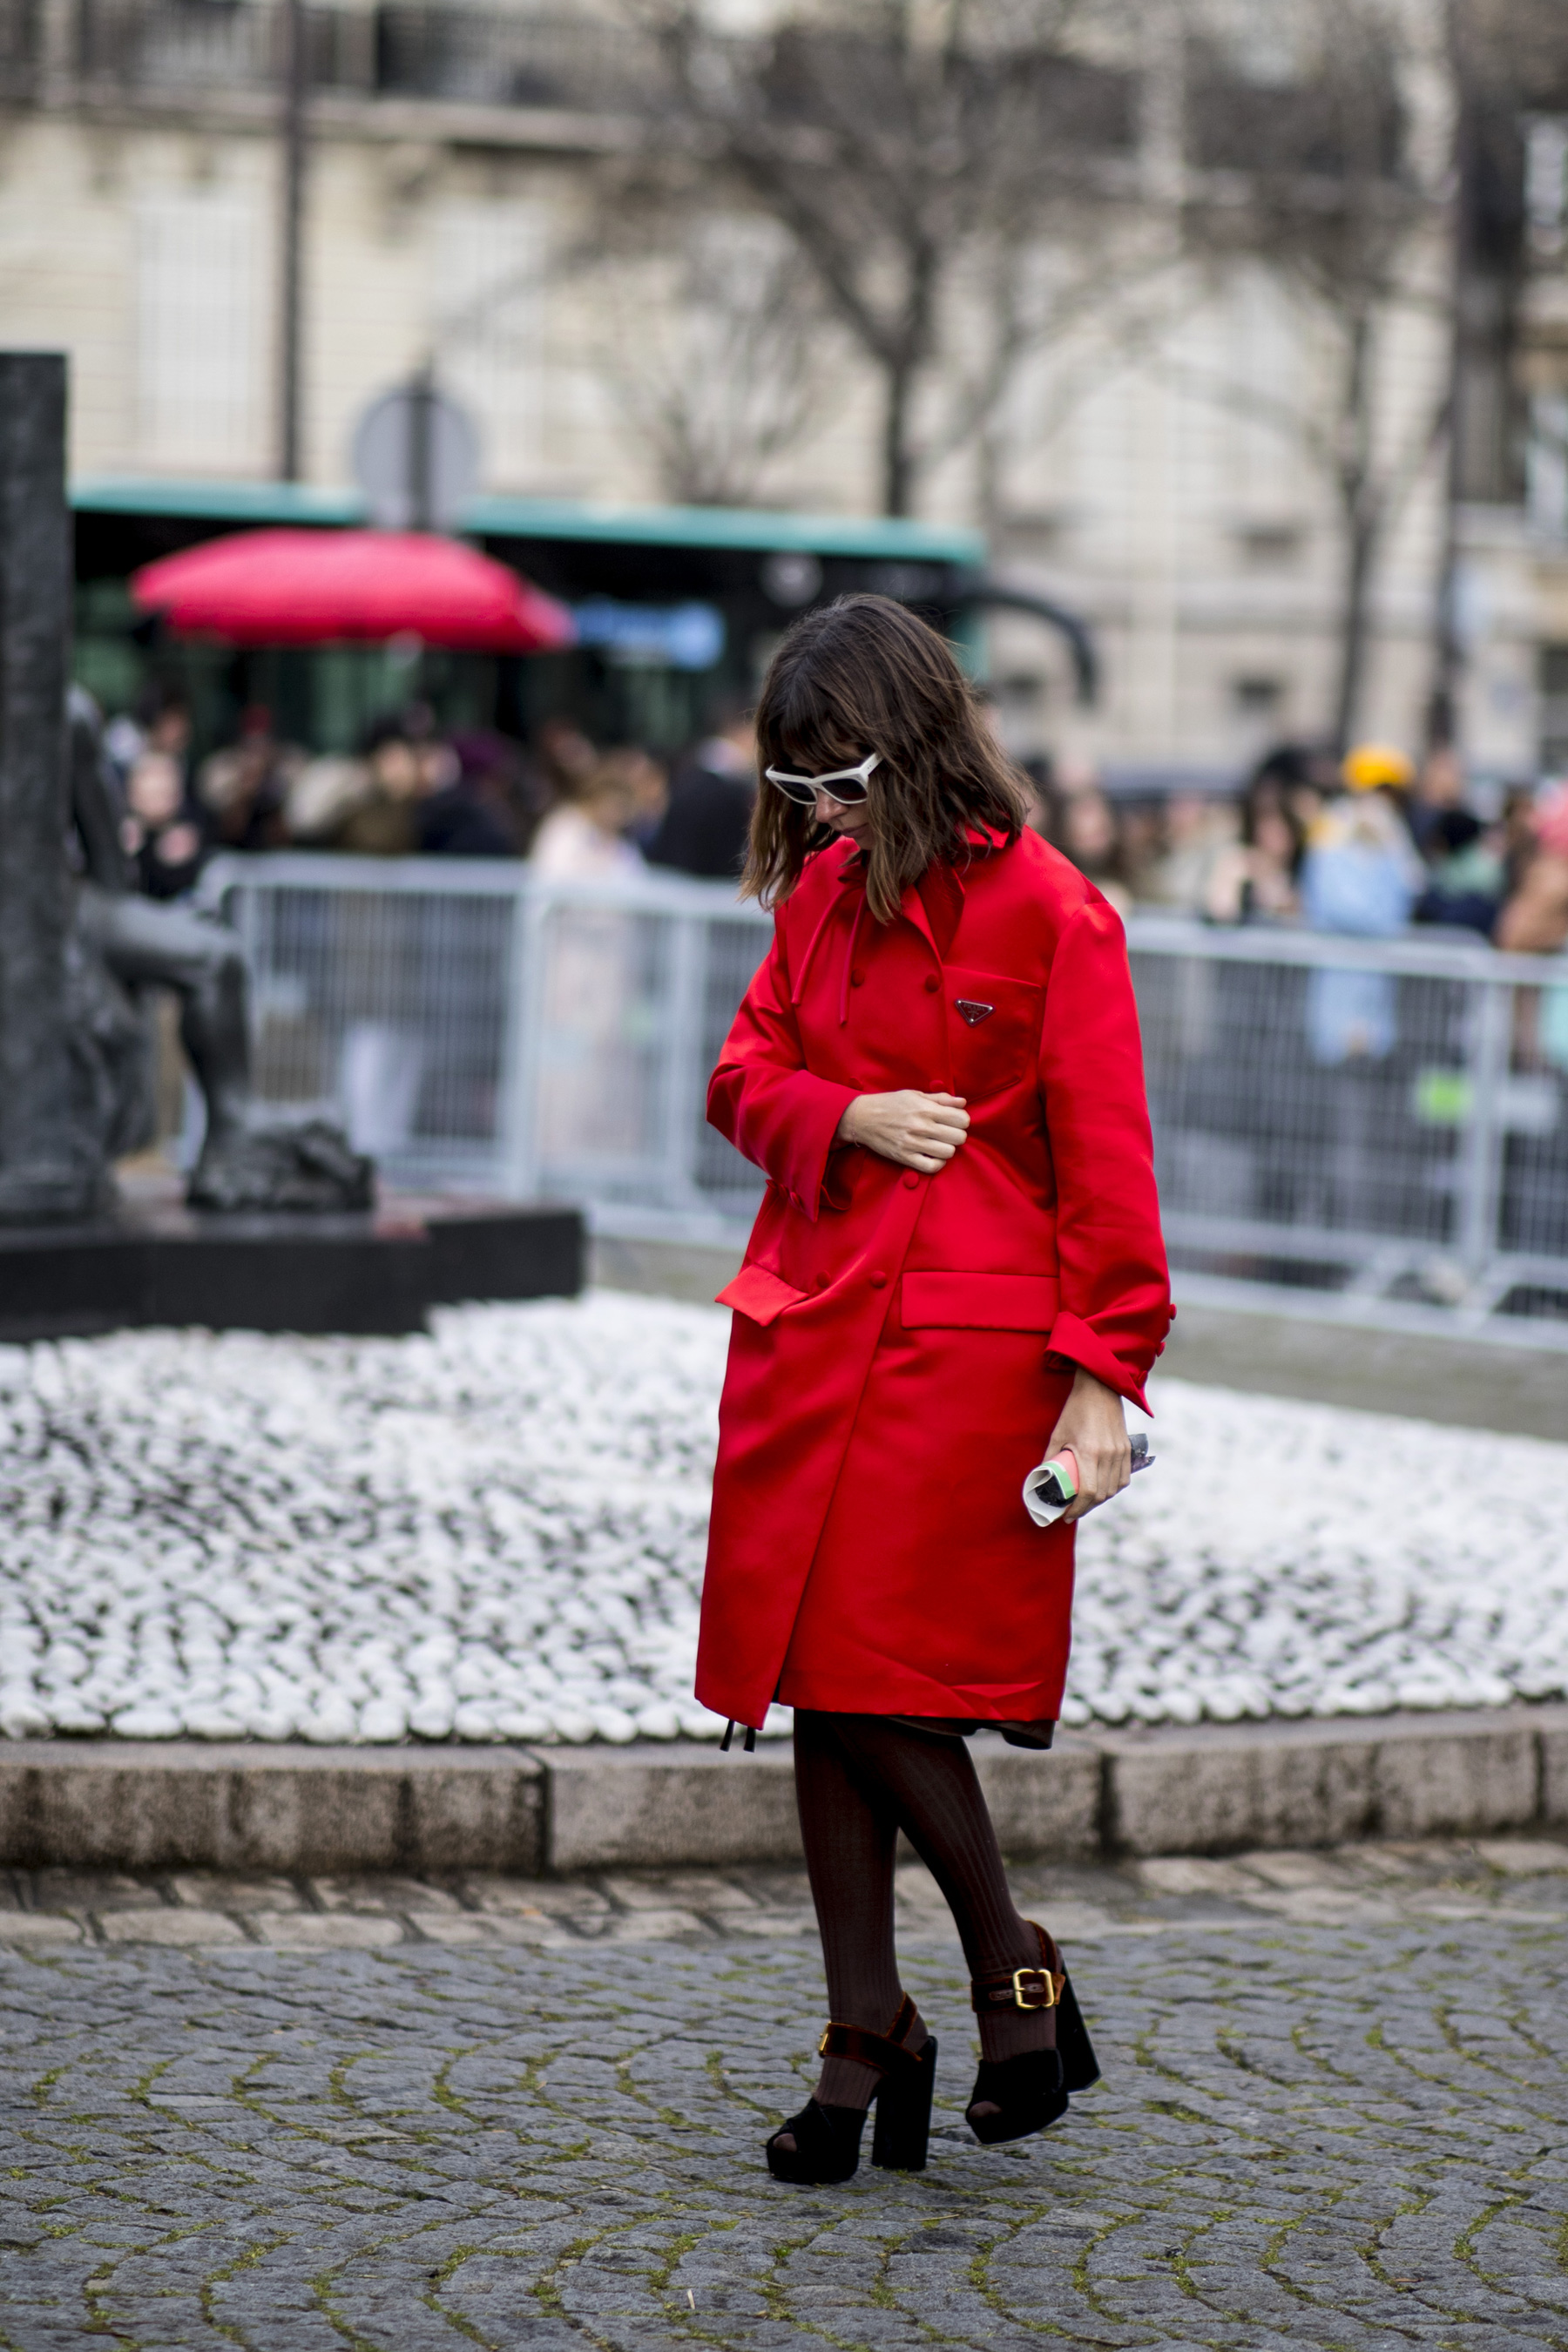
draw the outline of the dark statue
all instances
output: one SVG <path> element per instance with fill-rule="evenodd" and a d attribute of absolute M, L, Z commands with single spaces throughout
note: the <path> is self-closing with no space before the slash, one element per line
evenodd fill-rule
<path fill-rule="evenodd" d="M 336 1128 L 321 1120 L 291 1126 L 256 1118 L 250 1087 L 245 959 L 231 930 L 180 905 L 155 903 L 135 893 L 121 839 L 118 782 L 103 753 L 99 713 L 89 697 L 68 688 L 72 580 L 71 524 L 65 493 L 67 362 L 63 353 L 0 352 L 0 1229 L 92 1223 L 112 1207 L 111 1160 L 150 1142 L 154 1127 L 151 1024 L 142 1000 L 148 989 L 170 989 L 180 1000 L 182 1038 L 206 1105 L 206 1139 L 187 1190 L 192 1207 L 218 1212 L 363 1210 L 372 1204 L 373 1169 Z"/>
<path fill-rule="evenodd" d="M 89 695 L 73 687 L 68 698 L 68 819 L 66 851 L 72 876 L 66 947 L 66 1040 L 70 1066 L 73 1122 L 84 1145 L 104 1163 L 143 1148 L 153 1140 L 154 1096 L 151 1027 L 142 998 L 148 989 L 167 989 L 179 999 L 181 1039 L 207 1110 L 205 1143 L 186 1189 L 191 1206 L 214 1213 L 361 1210 L 373 1204 L 373 1168 L 329 1122 L 263 1123 L 255 1115 L 250 1085 L 247 969 L 239 941 L 226 925 L 182 905 L 152 901 L 133 891 L 132 866 L 121 845 L 119 789 L 102 748 L 100 716 Z"/>

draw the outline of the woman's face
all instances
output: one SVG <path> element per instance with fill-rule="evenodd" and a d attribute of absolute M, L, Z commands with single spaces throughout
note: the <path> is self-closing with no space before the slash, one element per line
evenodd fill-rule
<path fill-rule="evenodd" d="M 631 820 L 635 812 L 632 798 L 624 782 L 615 775 L 602 775 L 589 784 L 580 797 L 578 804 L 594 826 L 607 836 L 618 835 Z"/>
<path fill-rule="evenodd" d="M 399 802 L 411 800 L 417 796 L 421 782 L 419 758 L 414 747 L 399 737 L 383 742 L 372 756 L 371 770 L 376 782 L 386 797 Z"/>
<path fill-rule="evenodd" d="M 1258 810 L 1254 825 L 1254 840 L 1256 848 L 1264 858 L 1282 867 L 1290 866 L 1295 853 L 1295 838 L 1289 821 L 1280 810 L 1266 806 Z"/>
<path fill-rule="evenodd" d="M 1116 834 L 1115 822 L 1107 802 L 1097 790 L 1078 793 L 1068 803 L 1065 831 L 1069 854 L 1089 857 L 1107 856 L 1115 845 Z"/>
<path fill-rule="evenodd" d="M 850 839 L 859 839 L 870 832 L 872 822 L 868 802 L 864 800 L 846 803 L 834 799 L 830 792 L 819 789 L 816 794 L 812 813 L 813 823 Z M 786 752 L 780 764 L 786 770 L 806 777 L 840 772 L 858 763 L 866 755 L 865 751 L 848 745 L 837 747 L 817 743 L 807 752 Z M 868 788 L 874 793 L 878 786 L 873 777 Z M 848 782 L 842 788 L 852 793 L 857 787 Z"/>
<path fill-rule="evenodd" d="M 869 803 L 846 804 L 834 800 L 828 793 L 819 790 L 816 795 L 815 816 L 816 824 L 829 827 L 845 837 L 858 838 L 870 828 Z"/>
<path fill-rule="evenodd" d="M 160 751 L 143 751 L 132 769 L 126 795 L 132 812 L 146 824 L 154 826 L 168 823 L 177 814 L 183 796 L 180 771 L 172 756 Z"/>

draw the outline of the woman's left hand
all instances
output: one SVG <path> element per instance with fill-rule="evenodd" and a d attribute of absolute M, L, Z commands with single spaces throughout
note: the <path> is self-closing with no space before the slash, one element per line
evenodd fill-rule
<path fill-rule="evenodd" d="M 1075 1521 L 1125 1487 L 1131 1477 L 1131 1449 L 1121 1395 L 1079 1366 L 1069 1397 L 1049 1439 L 1046 1457 L 1049 1459 L 1070 1448 L 1078 1465 L 1079 1492 L 1062 1517 L 1064 1522 Z"/>

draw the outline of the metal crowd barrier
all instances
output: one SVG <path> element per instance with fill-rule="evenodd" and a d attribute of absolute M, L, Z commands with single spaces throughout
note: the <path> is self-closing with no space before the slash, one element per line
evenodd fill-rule
<path fill-rule="evenodd" d="M 734 1009 L 769 940 L 768 919 L 720 887 L 655 874 L 595 884 L 544 881 L 510 861 L 383 860 L 289 853 L 216 860 L 204 878 L 203 902 L 237 925 L 251 961 L 258 1092 L 279 1108 L 331 1109 L 397 1186 L 582 1199 L 603 1223 L 695 1234 L 752 1213 L 762 1181 L 703 1121 L 706 1081 Z M 1453 934 L 1363 941 L 1138 915 L 1129 923 L 1167 1234 L 1175 1262 L 1201 1275 L 1383 1305 L 1443 1303 L 1474 1320 L 1568 1311 L 1568 958 L 1507 957 Z"/>
<path fill-rule="evenodd" d="M 314 852 L 216 858 L 203 876 L 201 903 L 236 926 L 249 959 L 256 1087 L 261 1100 L 299 1113 L 331 1112 L 401 1189 L 454 1188 L 517 1199 L 548 1195 L 680 1220 L 750 1217 L 763 1181 L 704 1121 L 706 1082 L 737 1005 L 772 935 L 768 919 L 721 887 L 657 874 L 588 883 L 543 881 L 516 861 L 356 857 Z"/>
<path fill-rule="evenodd" d="M 1232 930 L 1141 915 L 1127 927 L 1142 1026 L 1165 1232 L 1175 1262 L 1224 1276 L 1386 1302 L 1459 1307 L 1467 1317 L 1568 1314 L 1568 957 L 1505 956 L 1461 935 L 1415 932 L 1392 940 L 1360 940 L 1264 928 Z"/>

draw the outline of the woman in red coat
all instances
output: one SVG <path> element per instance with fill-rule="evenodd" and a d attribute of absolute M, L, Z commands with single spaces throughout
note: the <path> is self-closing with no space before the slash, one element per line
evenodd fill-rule
<path fill-rule="evenodd" d="M 1024 1746 L 1048 1746 L 1068 1651 L 1074 1520 L 1126 1485 L 1131 1459 L 1121 1400 L 1138 1402 L 1171 1319 L 1135 1014 L 1121 922 L 1090 884 L 1023 824 L 1016 783 L 944 640 L 897 604 L 859 595 L 806 615 L 774 656 L 756 715 L 763 782 L 743 887 L 775 908 L 775 940 L 738 1014 L 710 1087 L 709 1118 L 770 1180 L 741 1272 L 721 1297 L 735 1310 L 723 1399 L 696 1688 L 706 1706 L 754 1728 L 774 1699 L 794 1708 L 797 1796 L 833 2013 L 816 2096 L 767 2146 L 775 2177 L 820 2182 L 854 2172 L 867 2105 L 879 2103 L 872 2161 L 914 2169 L 923 2162 L 936 2047 L 899 1983 L 892 1933 L 893 1851 L 901 1827 L 943 1887 L 966 1948 L 984 2056 L 968 2117 L 982 2140 L 1016 2137 L 1055 2118 L 1096 2067 L 1052 1939 L 1016 1912 L 963 1735 L 986 1723 Z M 1063 1521 L 1042 1532 L 1025 1511 L 1021 1487 L 1043 1452 L 1076 1455 L 1079 1496 Z"/>

